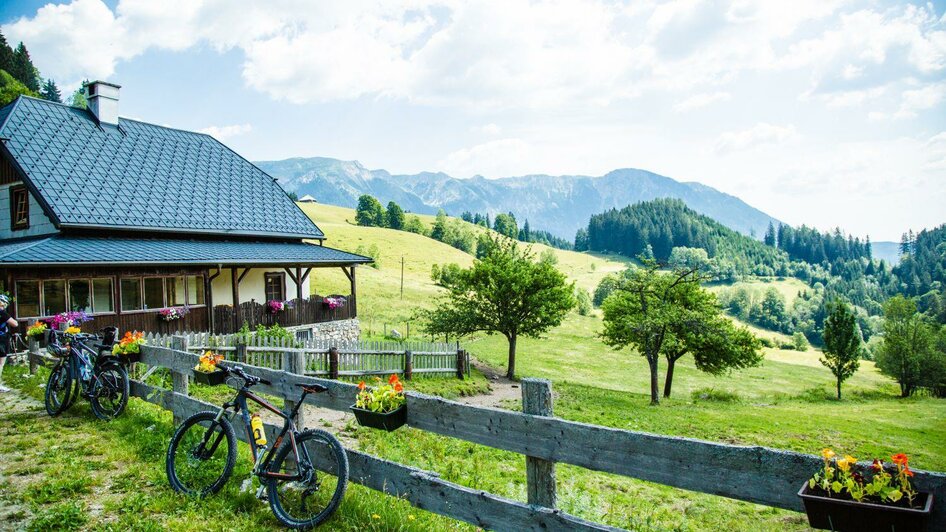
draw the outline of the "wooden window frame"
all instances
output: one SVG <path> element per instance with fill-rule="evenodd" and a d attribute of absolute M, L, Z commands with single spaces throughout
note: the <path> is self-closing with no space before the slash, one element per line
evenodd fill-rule
<path fill-rule="evenodd" d="M 39 309 L 41 314 L 37 316 L 23 316 L 19 315 L 19 308 L 17 308 L 17 319 L 48 319 L 54 315 L 43 314 L 46 307 L 44 285 L 46 281 L 64 281 L 67 312 L 72 311 L 69 309 L 71 298 L 70 281 L 88 281 L 90 288 L 90 304 L 94 312 L 87 312 L 87 316 L 103 316 L 116 315 L 117 313 L 114 309 L 110 312 L 95 312 L 92 280 L 97 280 L 106 279 L 111 281 L 112 286 L 113 308 L 115 294 L 120 288 L 117 283 L 115 276 L 101 275 L 96 276 L 86 276 L 45 278 L 19 277 L 14 280 L 14 297 L 16 297 L 16 283 L 20 281 L 34 281 L 38 283 L 38 287 Z"/>
<path fill-rule="evenodd" d="M 152 313 L 159 312 L 166 308 L 185 306 L 189 308 L 199 308 L 206 307 L 206 292 L 205 295 L 205 304 L 187 304 L 189 291 L 187 286 L 186 277 L 192 274 L 184 273 L 182 274 L 142 275 L 124 275 L 120 276 L 117 282 L 118 298 L 119 307 L 121 307 L 121 291 L 120 284 L 122 279 L 139 279 L 139 293 L 141 304 L 144 307 L 144 279 L 149 278 L 158 278 L 162 279 L 163 296 L 162 301 L 164 306 L 157 308 L 130 310 L 121 309 L 121 314 Z M 185 305 L 174 305 L 169 307 L 167 304 L 167 279 L 170 279 L 183 276 L 185 279 L 184 287 L 185 293 Z M 194 274 L 201 282 L 204 277 L 200 274 Z"/>
<path fill-rule="evenodd" d="M 266 301 L 270 301 L 268 290 L 270 278 L 278 278 L 281 286 L 280 290 L 283 296 L 279 299 L 273 299 L 279 301 L 284 301 L 286 298 L 286 291 L 287 287 L 286 282 L 286 276 L 285 272 L 264 272 L 264 297 Z"/>
<path fill-rule="evenodd" d="M 25 185 L 16 185 L 9 188 L 10 200 L 11 231 L 15 231 L 27 229 L 30 227 L 29 219 L 30 217 L 29 193 Z M 19 204 L 22 197 L 23 219 L 18 222 L 19 218 Z"/>

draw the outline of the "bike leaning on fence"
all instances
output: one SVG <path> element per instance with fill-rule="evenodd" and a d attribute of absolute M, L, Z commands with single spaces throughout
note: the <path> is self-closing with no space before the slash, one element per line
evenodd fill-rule
<path fill-rule="evenodd" d="M 255 466 L 251 472 L 261 481 L 257 496 L 261 500 L 266 492 L 272 511 L 280 522 L 291 528 L 305 529 L 320 525 L 336 511 L 346 490 L 348 478 L 348 459 L 342 444 L 330 433 L 319 429 L 298 430 L 293 421 L 307 394 L 324 392 L 328 389 L 318 384 L 298 384 L 302 394 L 291 413 L 285 413 L 248 390 L 255 384 L 271 384 L 258 377 L 246 374 L 240 365 L 223 369 L 229 376 L 243 381 L 234 399 L 224 404 L 220 410 L 199 412 L 184 420 L 174 433 L 167 452 L 166 471 L 171 487 L 181 493 L 201 497 L 217 493 L 231 476 L 236 460 L 236 436 L 230 419 L 240 413 Z M 284 423 L 271 448 L 267 449 L 265 432 L 260 421 L 253 422 L 247 406 L 247 398 L 282 418 Z"/>
<path fill-rule="evenodd" d="M 123 412 L 127 404 L 130 393 L 129 379 L 125 367 L 117 357 L 102 353 L 103 349 L 102 338 L 96 335 L 80 333 L 70 334 L 59 331 L 50 331 L 46 351 L 56 357 L 57 361 L 51 371 L 45 390 L 45 407 L 50 416 L 57 416 L 70 407 L 80 395 L 90 401 L 92 412 L 98 419 L 107 420 L 115 418 Z"/>

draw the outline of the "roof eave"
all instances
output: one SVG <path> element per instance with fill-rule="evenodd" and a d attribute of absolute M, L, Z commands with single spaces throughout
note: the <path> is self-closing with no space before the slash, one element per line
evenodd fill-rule
<path fill-rule="evenodd" d="M 261 232 L 235 231 L 222 231 L 214 229 L 168 228 L 161 228 L 145 226 L 112 225 L 96 224 L 62 223 L 58 226 L 63 229 L 116 229 L 154 233 L 169 233 L 186 236 L 187 234 L 214 235 L 229 237 L 233 236 L 248 237 L 286 238 L 293 239 L 326 240 L 325 234 L 291 233 Z"/>

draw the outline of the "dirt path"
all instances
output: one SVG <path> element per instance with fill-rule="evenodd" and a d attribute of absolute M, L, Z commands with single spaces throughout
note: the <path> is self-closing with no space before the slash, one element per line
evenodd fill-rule
<path fill-rule="evenodd" d="M 457 401 L 466 404 L 477 406 L 499 407 L 500 408 L 505 407 L 504 403 L 511 401 L 521 402 L 521 392 L 519 383 L 508 379 L 501 373 L 495 369 L 474 359 L 471 362 L 475 368 L 482 372 L 489 382 L 490 390 L 489 394 L 484 394 L 458 398 Z"/>
<path fill-rule="evenodd" d="M 20 488 L 27 482 L 34 479 L 35 475 L 24 475 L 14 478 L 9 477 L 3 473 L 5 468 L 0 468 L 0 530 L 8 530 L 22 529 L 25 521 L 31 513 L 28 507 L 13 495 L 14 488 Z M 46 415 L 45 408 L 42 403 L 21 393 L 16 388 L 8 392 L 0 394 L 0 410 L 3 414 L 7 425 L 14 424 L 14 420 L 42 416 Z M 18 456 L 0 452 L 0 460 L 6 465 L 19 460 Z M 16 438 L 16 431 L 5 427 L 3 437 L 10 438 Z M 21 367 L 7 367 L 5 371 L 22 371 Z"/>

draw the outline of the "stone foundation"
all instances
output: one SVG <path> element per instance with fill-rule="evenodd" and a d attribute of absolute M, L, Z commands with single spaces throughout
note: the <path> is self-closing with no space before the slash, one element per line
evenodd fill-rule
<path fill-rule="evenodd" d="M 304 335 L 307 330 L 310 339 L 316 340 L 320 344 L 331 346 L 339 346 L 357 343 L 360 338 L 360 323 L 358 318 L 327 322 L 289 327 L 285 328 L 300 336 Z"/>

